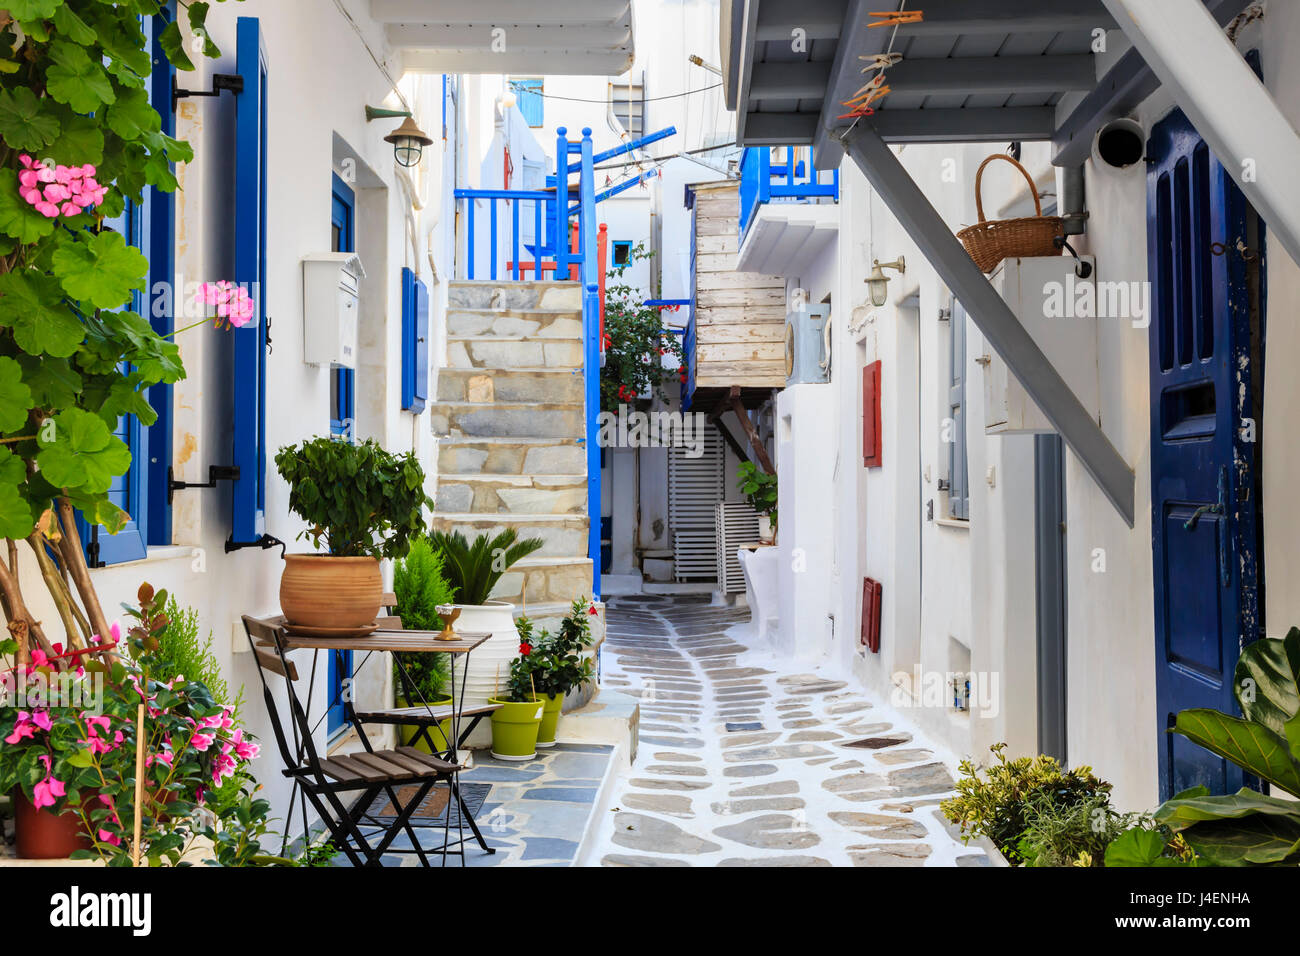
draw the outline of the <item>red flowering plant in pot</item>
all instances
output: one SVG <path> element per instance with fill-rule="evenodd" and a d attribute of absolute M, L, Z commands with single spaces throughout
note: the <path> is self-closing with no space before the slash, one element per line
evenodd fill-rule
<path fill-rule="evenodd" d="M 161 633 L 167 628 L 166 593 L 144 583 L 138 592 L 139 607 L 127 609 L 134 622 L 125 636 L 116 622 L 105 639 L 92 637 L 92 646 L 116 645 L 114 655 L 71 653 L 76 665 L 62 668 L 42 651 L 33 649 L 29 665 L 9 671 L 0 709 L 0 792 L 12 792 L 19 815 L 18 844 L 34 855 L 100 859 L 111 865 L 177 865 L 192 848 L 203 848 L 208 861 L 231 866 L 257 862 L 269 803 L 254 796 L 256 785 L 245 768 L 259 749 L 234 722 L 229 704 L 215 700 L 205 683 L 178 675 L 163 681 L 151 676 Z M 23 826 L 35 823 L 59 830 L 59 841 L 41 846 L 24 841 Z M 17 642 L 0 642 L 0 654 L 13 655 Z"/>
<path fill-rule="evenodd" d="M 605 299 L 605 332 L 604 339 L 605 363 L 600 374 L 602 411 L 616 414 L 620 405 L 635 405 L 642 395 L 652 394 L 664 399 L 664 382 L 670 378 L 680 378 L 683 373 L 665 368 L 666 359 L 673 358 L 680 370 L 686 366 L 681 337 L 667 330 L 661 307 L 644 305 L 644 292 L 628 280 L 626 273 L 636 262 L 651 257 L 641 244 L 632 249 L 627 264 L 610 270 Z"/>

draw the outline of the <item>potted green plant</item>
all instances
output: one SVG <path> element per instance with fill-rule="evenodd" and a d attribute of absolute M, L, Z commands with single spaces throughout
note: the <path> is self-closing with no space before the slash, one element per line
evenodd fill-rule
<path fill-rule="evenodd" d="M 413 538 L 407 557 L 394 564 L 394 591 L 397 599 L 396 612 L 407 630 L 440 630 L 444 623 L 437 611 L 438 606 L 451 604 L 454 595 L 442 572 L 443 557 L 432 546 L 425 535 Z M 448 655 L 436 652 L 400 652 L 394 654 L 394 683 L 397 706 L 420 705 L 444 705 L 450 703 Z M 398 725 L 398 731 L 404 744 L 429 752 L 431 746 L 415 725 Z M 427 730 L 436 748 L 447 749 L 451 722 L 447 721 Z"/>
<path fill-rule="evenodd" d="M 215 698 L 212 689 L 197 678 L 165 675 L 177 642 L 168 642 L 167 594 L 143 584 L 138 593 L 139 606 L 129 611 L 135 622 L 125 637 L 115 622 L 104 641 L 95 637 L 91 648 L 112 644 L 118 653 L 107 663 L 83 651 L 68 651 L 55 658 L 33 648 L 30 664 L 12 674 L 24 700 L 0 708 L 0 791 L 13 793 L 20 808 L 17 822 L 19 853 L 28 857 L 98 859 L 110 865 L 130 865 L 137 857 L 149 865 L 176 864 L 203 838 L 218 864 L 245 865 L 263 861 L 259 838 L 265 831 L 269 802 L 253 797 L 256 785 L 245 769 L 259 748 L 236 723 L 231 703 Z M 0 655 L 14 654 L 16 641 L 0 641 Z M 145 772 L 137 781 L 137 759 L 142 759 Z M 63 670 L 64 663 L 79 662 L 75 670 Z"/>
<path fill-rule="evenodd" d="M 676 379 L 684 383 L 686 379 L 686 362 L 681 336 L 666 328 L 663 309 L 677 307 L 645 305 L 645 290 L 628 278 L 627 273 L 638 262 L 651 259 L 652 254 L 640 243 L 631 249 L 626 264 L 609 269 L 604 306 L 604 361 L 600 372 L 601 410 L 617 414 L 620 406 L 642 404 L 641 395 L 655 395 L 666 400 L 665 380 Z M 671 369 L 665 367 L 665 358 L 671 358 L 675 367 Z"/>
<path fill-rule="evenodd" d="M 322 437 L 280 449 L 275 458 L 278 471 L 290 486 L 289 508 L 309 525 L 297 538 L 308 538 L 316 548 L 324 544 L 328 553 L 286 554 L 280 590 L 281 608 L 290 626 L 353 630 L 371 625 L 380 608 L 384 588 L 378 560 L 406 555 L 412 538 L 423 531 L 424 508 L 433 506 L 424 489 L 424 472 L 413 453 L 392 454 L 371 440 L 359 443 Z"/>
<path fill-rule="evenodd" d="M 523 761 L 535 758 L 538 734 L 544 714 L 544 705 L 535 688 L 534 674 L 537 662 L 532 659 L 532 645 L 522 639 L 518 646 L 518 655 L 511 661 L 506 694 L 489 697 L 489 702 L 500 706 L 491 714 L 492 736 L 492 756 L 509 761 Z"/>
<path fill-rule="evenodd" d="M 559 718 L 566 696 L 588 682 L 593 677 L 593 661 L 583 653 L 591 644 L 590 618 L 598 614 L 595 606 L 584 597 L 574 600 L 568 615 L 562 620 L 559 632 L 554 636 L 544 630 L 533 641 L 532 622 L 522 617 L 518 623 L 521 642 L 532 644 L 533 683 L 544 704 L 543 717 L 537 740 L 537 747 L 554 746 Z"/>
<path fill-rule="evenodd" d="M 776 529 L 776 519 L 778 503 L 777 476 L 763 471 L 752 462 L 741 462 L 738 468 L 738 486 L 740 491 L 745 494 L 749 503 L 760 516 L 759 538 L 762 543 L 770 543 L 774 540 Z"/>
<path fill-rule="evenodd" d="M 500 579 L 515 563 L 544 546 L 541 539 L 520 540 L 512 528 L 495 535 L 482 534 L 472 542 L 459 532 L 434 531 L 429 535 L 432 546 L 442 554 L 444 575 L 454 594 L 455 605 L 460 611 L 454 625 L 456 632 L 490 634 L 489 640 L 474 651 L 466 665 L 464 680 L 465 705 L 483 705 L 495 693 L 501 674 L 516 655 L 519 642 L 514 619 L 514 605 L 509 602 L 490 600 L 490 594 Z"/>

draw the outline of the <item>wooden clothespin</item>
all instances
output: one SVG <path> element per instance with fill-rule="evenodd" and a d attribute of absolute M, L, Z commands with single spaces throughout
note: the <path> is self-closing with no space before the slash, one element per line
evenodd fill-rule
<path fill-rule="evenodd" d="M 884 85 L 885 73 L 878 74 L 865 84 L 846 101 L 842 101 L 844 105 L 851 105 L 859 100 L 865 100 L 869 103 L 872 98 L 879 98 L 872 95 L 882 90 L 887 92 L 889 88 Z"/>
<path fill-rule="evenodd" d="M 865 73 L 873 69 L 884 70 L 902 61 L 904 56 L 898 52 L 889 52 L 879 54 L 858 56 L 858 60 L 869 61 L 867 65 L 860 72 Z"/>
<path fill-rule="evenodd" d="M 869 23 L 867 28 L 871 28 L 921 22 L 923 18 L 923 10 L 903 10 L 894 11 L 869 12 L 868 17 L 879 18 L 878 22 Z"/>
<path fill-rule="evenodd" d="M 859 118 L 869 116 L 874 114 L 875 110 L 869 107 L 855 109 L 848 113 L 839 115 L 837 119 Z"/>

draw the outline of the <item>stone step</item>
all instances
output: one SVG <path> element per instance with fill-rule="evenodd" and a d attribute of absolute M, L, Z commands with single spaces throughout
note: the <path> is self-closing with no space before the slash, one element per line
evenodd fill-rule
<path fill-rule="evenodd" d="M 437 398 L 438 402 L 503 402 L 582 403 L 584 399 L 584 382 L 581 373 L 574 369 L 543 368 L 486 370 L 477 369 L 445 368 L 438 375 Z"/>
<path fill-rule="evenodd" d="M 431 426 L 435 434 L 459 438 L 465 437 L 578 438 L 585 434 L 585 415 L 581 405 L 571 403 L 559 404 L 447 402 L 432 405 Z"/>
<path fill-rule="evenodd" d="M 592 594 L 592 562 L 589 558 L 529 556 L 514 565 L 500 579 L 491 596 L 495 599 L 521 603 L 525 600 L 530 605 L 554 602 L 570 602 L 577 597 Z"/>
<path fill-rule="evenodd" d="M 582 337 L 582 317 L 580 311 L 572 312 L 527 310 L 455 309 L 447 313 L 447 331 L 450 336 L 493 336 L 523 338 L 563 338 Z"/>
<path fill-rule="evenodd" d="M 512 475 L 535 474 L 586 476 L 586 447 L 570 439 L 499 438 L 441 439 L 438 444 L 439 475 Z"/>
<path fill-rule="evenodd" d="M 526 339 L 504 336 L 448 336 L 445 368 L 514 369 L 551 368 L 560 369 L 581 369 L 584 362 L 582 338 Z"/>
<path fill-rule="evenodd" d="M 531 556 L 539 558 L 560 558 L 588 554 L 588 519 L 586 515 L 544 514 L 492 514 L 447 512 L 435 514 L 432 521 L 432 529 L 449 533 L 458 531 L 471 541 L 483 534 L 494 536 L 509 528 L 515 530 L 520 539 L 539 538 L 544 542 L 543 547 Z"/>
<path fill-rule="evenodd" d="M 445 475 L 439 479 L 435 507 L 436 512 L 496 514 L 586 514 L 587 480 L 585 475 L 532 475 Z"/>
<path fill-rule="evenodd" d="M 448 308 L 453 309 L 484 309 L 580 312 L 582 307 L 580 284 L 576 282 L 481 280 L 455 280 L 449 283 Z"/>

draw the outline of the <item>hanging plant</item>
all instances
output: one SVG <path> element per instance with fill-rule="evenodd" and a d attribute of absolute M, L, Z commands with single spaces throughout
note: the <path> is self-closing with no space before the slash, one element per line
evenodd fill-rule
<path fill-rule="evenodd" d="M 601 372 L 601 411 L 617 412 L 619 405 L 631 405 L 647 392 L 665 398 L 664 383 L 669 380 L 684 380 L 685 359 L 680 337 L 666 331 L 661 308 L 643 305 L 645 297 L 641 289 L 628 283 L 625 273 L 635 262 L 649 259 L 651 255 L 640 243 L 631 250 L 627 264 L 609 270 L 605 304 L 605 365 Z M 678 371 L 664 368 L 664 358 L 671 355 L 678 361 Z"/>
<path fill-rule="evenodd" d="M 129 517 L 109 499 L 109 486 L 131 466 L 131 451 L 114 433 L 122 416 L 133 415 L 146 427 L 158 417 L 145 396 L 152 385 L 177 382 L 185 376 L 178 348 L 129 306 L 146 285 L 149 262 L 109 225 L 151 187 L 170 193 L 178 186 L 172 166 L 194 158 L 189 145 L 164 133 L 147 88 L 154 62 L 140 18 L 161 14 L 164 5 L 154 0 L 10 0 L 0 12 L 0 535 L 7 539 L 7 554 L 0 556 L 0 603 L 21 664 L 34 648 L 52 658 L 55 643 L 81 650 L 110 630 L 88 572 L 75 519 L 77 511 L 89 522 L 120 531 Z M 33 619 L 19 586 L 18 543 L 29 546 L 58 613 L 58 621 Z M 193 70 L 178 24 L 171 22 L 159 34 L 160 47 L 177 69 Z M 183 3 L 190 28 L 205 56 L 220 55 L 204 31 L 208 2 Z M 67 637 L 60 642 L 54 629 L 61 624 Z"/>

